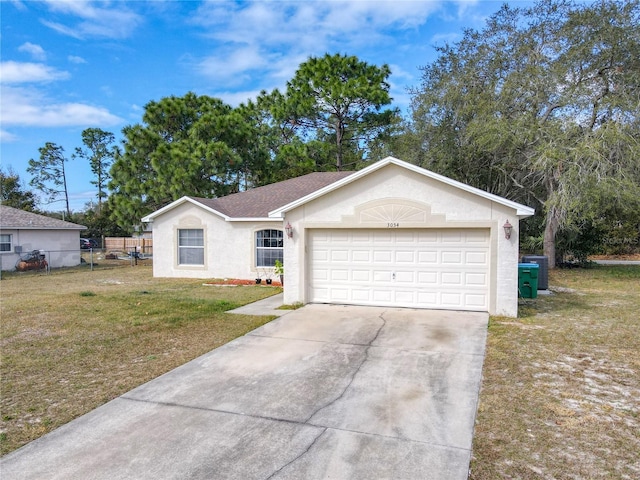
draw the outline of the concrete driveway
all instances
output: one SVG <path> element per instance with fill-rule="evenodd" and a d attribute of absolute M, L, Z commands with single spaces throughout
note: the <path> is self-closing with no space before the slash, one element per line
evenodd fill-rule
<path fill-rule="evenodd" d="M 370 307 L 307 305 L 142 386 L 4 457 L 0 463 L 1 479 L 316 479 L 466 479 L 486 340 L 488 314 Z"/>

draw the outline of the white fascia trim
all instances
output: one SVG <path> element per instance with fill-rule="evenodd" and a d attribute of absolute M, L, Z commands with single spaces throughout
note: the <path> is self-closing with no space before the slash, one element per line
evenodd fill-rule
<path fill-rule="evenodd" d="M 72 227 L 53 227 L 39 226 L 41 227 L 35 226 L 8 226 L 4 225 L 0 227 L 0 231 L 9 231 L 9 230 L 13 231 L 24 230 L 44 230 L 51 231 L 49 230 L 70 231 L 77 231 L 79 232 L 88 228 L 86 226 Z"/>
<path fill-rule="evenodd" d="M 187 202 L 188 202 L 214 214 L 219 216 L 226 221 L 232 220 L 231 218 L 214 209 L 207 206 L 187 196 L 184 196 L 179 199 L 152 213 L 142 218 L 141 221 L 147 223 L 152 222 L 154 218 L 161 215 L 174 208 Z"/>
<path fill-rule="evenodd" d="M 278 222 L 283 220 L 281 218 L 259 217 L 243 217 L 239 218 L 231 217 L 226 217 L 224 221 L 233 222 Z"/>
<path fill-rule="evenodd" d="M 352 182 L 377 170 L 390 164 L 394 164 L 412 171 L 474 194 L 509 207 L 515 209 L 518 217 L 526 217 L 534 214 L 535 210 L 532 208 L 490 193 L 465 184 L 393 157 L 387 157 L 338 181 L 331 184 L 295 201 L 270 212 L 268 217 L 274 217 L 283 218 L 286 212 L 312 200 Z"/>

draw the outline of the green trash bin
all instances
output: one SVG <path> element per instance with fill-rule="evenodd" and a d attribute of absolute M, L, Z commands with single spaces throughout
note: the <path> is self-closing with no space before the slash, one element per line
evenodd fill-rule
<path fill-rule="evenodd" d="M 518 263 L 518 288 L 519 296 L 523 298 L 537 298 L 538 284 L 538 277 L 539 265 L 535 263 Z"/>

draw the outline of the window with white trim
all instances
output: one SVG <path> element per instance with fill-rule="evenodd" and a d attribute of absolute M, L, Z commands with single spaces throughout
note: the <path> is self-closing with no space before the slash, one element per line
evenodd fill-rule
<path fill-rule="evenodd" d="M 178 265 L 204 265 L 204 233 L 203 229 L 178 229 Z"/>
<path fill-rule="evenodd" d="M 267 229 L 256 232 L 256 267 L 274 267 L 276 260 L 283 261 L 283 232 L 280 230 L 270 229 Z"/>
<path fill-rule="evenodd" d="M 11 249 L 12 235 L 8 234 L 1 234 L 0 237 L 0 252 L 11 252 Z"/>

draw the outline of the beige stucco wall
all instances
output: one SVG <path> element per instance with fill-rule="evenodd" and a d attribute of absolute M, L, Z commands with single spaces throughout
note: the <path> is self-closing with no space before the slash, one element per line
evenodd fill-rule
<path fill-rule="evenodd" d="M 157 277 L 173 277 L 210 279 L 217 278 L 255 279 L 257 274 L 263 276 L 269 270 L 261 268 L 257 272 L 255 257 L 255 232 L 264 229 L 282 229 L 282 221 L 248 222 L 227 222 L 221 217 L 193 204 L 187 202 L 155 218 L 152 224 L 154 250 L 153 255 L 153 274 Z M 179 229 L 189 229 L 187 228 L 204 229 L 205 266 L 178 265 L 177 238 Z"/>
<path fill-rule="evenodd" d="M 78 230 L 42 230 L 20 229 L 2 229 L 0 233 L 12 235 L 12 241 L 11 252 L 4 252 L 0 253 L 1 265 L 1 270 L 14 270 L 20 254 L 14 253 L 16 246 L 21 246 L 23 254 L 35 250 L 42 250 L 50 267 L 55 268 L 80 265 L 80 246 L 79 241 L 80 235 Z"/>
<path fill-rule="evenodd" d="M 377 215 L 363 215 L 363 211 L 385 216 L 384 205 L 394 204 L 404 208 L 410 214 L 397 222 L 400 228 L 489 228 L 491 237 L 491 284 L 489 313 L 498 315 L 517 316 L 518 217 L 513 209 L 408 170 L 392 163 L 352 183 L 286 213 L 286 219 L 294 228 L 294 235 L 292 239 L 285 238 L 284 262 L 285 266 L 285 303 L 307 302 L 307 275 L 308 267 L 306 260 L 307 230 L 314 228 L 388 228 L 387 221 L 371 221 Z M 514 227 L 511 239 L 505 239 L 503 225 L 507 218 Z"/>

